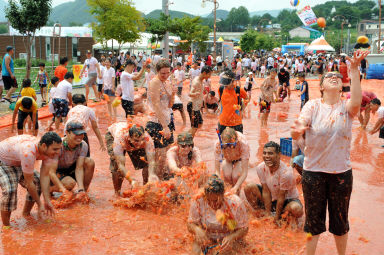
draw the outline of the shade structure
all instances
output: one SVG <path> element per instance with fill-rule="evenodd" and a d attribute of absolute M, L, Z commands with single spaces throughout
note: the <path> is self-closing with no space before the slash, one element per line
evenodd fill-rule
<path fill-rule="evenodd" d="M 223 42 L 225 40 L 221 37 L 216 41 L 221 42 Z"/>
<path fill-rule="evenodd" d="M 320 38 L 316 39 L 307 47 L 306 51 L 335 51 L 335 49 L 331 46 L 328 43 L 324 38 L 322 35 Z"/>

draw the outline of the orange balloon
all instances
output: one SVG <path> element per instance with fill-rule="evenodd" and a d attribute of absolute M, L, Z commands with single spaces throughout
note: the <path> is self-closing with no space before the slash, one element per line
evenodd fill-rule
<path fill-rule="evenodd" d="M 324 28 L 326 27 L 326 20 L 322 17 L 321 17 L 317 19 L 317 23 L 319 27 Z"/>

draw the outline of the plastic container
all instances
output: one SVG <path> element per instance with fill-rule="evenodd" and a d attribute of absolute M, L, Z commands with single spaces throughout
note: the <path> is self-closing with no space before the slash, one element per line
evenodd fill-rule
<path fill-rule="evenodd" d="M 379 63 L 377 64 L 369 64 L 369 67 L 367 71 L 367 79 L 378 79 L 383 80 L 384 78 L 384 63 Z"/>
<path fill-rule="evenodd" d="M 292 138 L 280 138 L 280 146 L 281 154 L 287 156 L 291 157 L 292 155 Z M 299 150 L 298 155 L 301 155 L 302 153 L 300 149 Z"/>

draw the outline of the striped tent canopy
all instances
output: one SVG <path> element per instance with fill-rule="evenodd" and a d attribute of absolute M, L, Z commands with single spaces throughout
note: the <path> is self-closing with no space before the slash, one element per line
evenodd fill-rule
<path fill-rule="evenodd" d="M 322 35 L 320 38 L 316 39 L 310 44 L 306 50 L 307 51 L 335 51 L 335 49 L 331 46 L 328 43 L 324 38 Z"/>

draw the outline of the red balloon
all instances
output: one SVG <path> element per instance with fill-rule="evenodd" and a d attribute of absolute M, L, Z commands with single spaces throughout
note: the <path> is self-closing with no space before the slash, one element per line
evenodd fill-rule
<path fill-rule="evenodd" d="M 326 27 L 326 20 L 322 17 L 321 17 L 317 19 L 317 23 L 319 27 L 324 28 Z"/>

